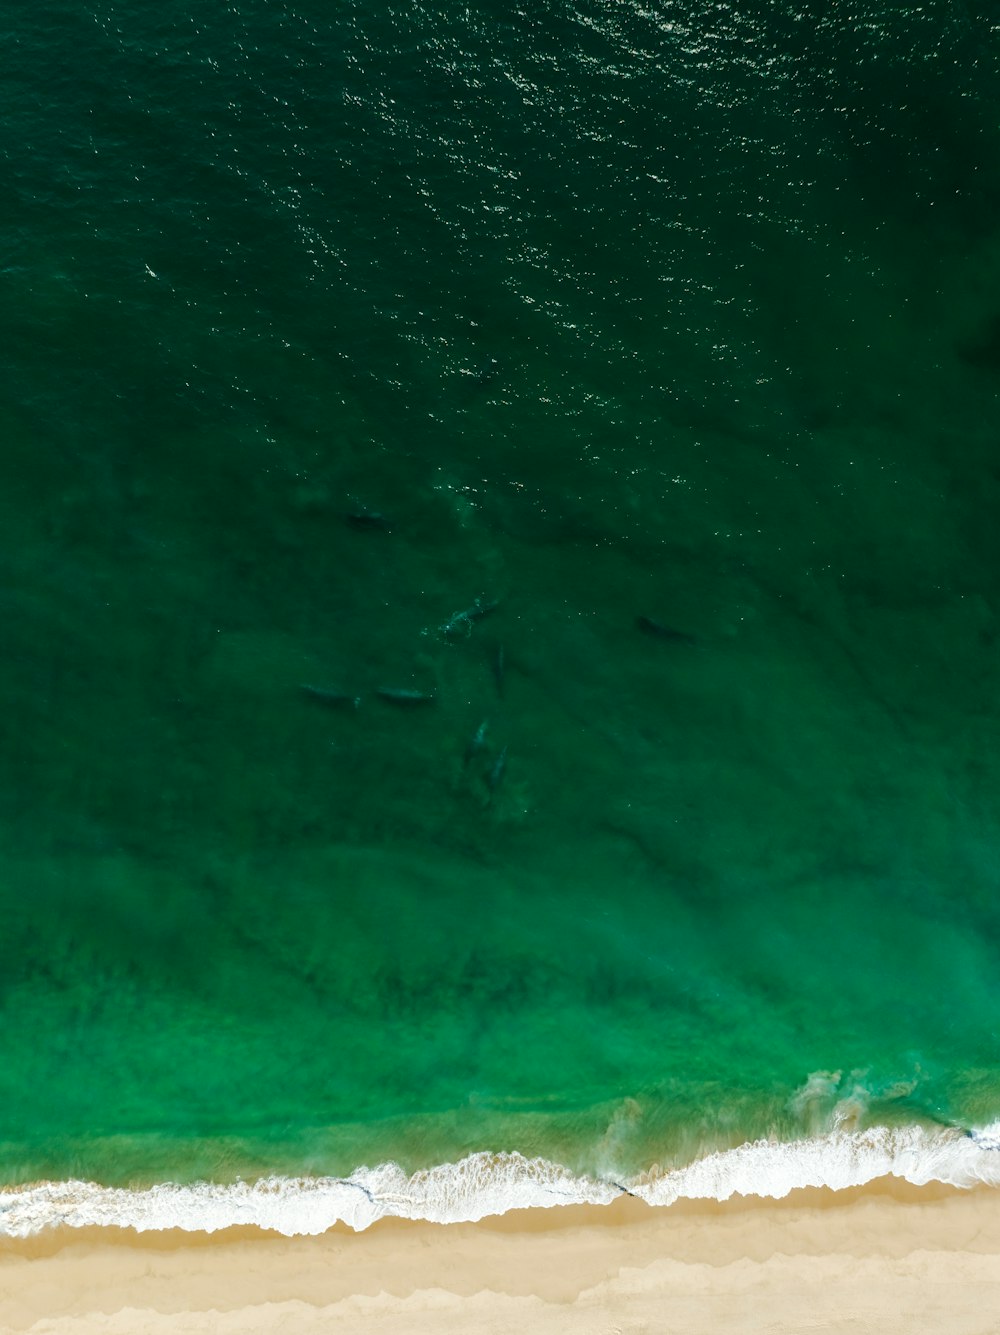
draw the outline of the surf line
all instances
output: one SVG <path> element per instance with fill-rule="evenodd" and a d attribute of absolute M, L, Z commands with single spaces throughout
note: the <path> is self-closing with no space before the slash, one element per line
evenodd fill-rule
<path fill-rule="evenodd" d="M 779 1198 L 800 1187 L 851 1188 L 891 1175 L 920 1186 L 935 1181 L 961 1188 L 1000 1185 L 1000 1123 L 977 1131 L 919 1126 L 874 1127 L 785 1143 L 763 1140 L 712 1153 L 683 1166 L 640 1174 L 636 1178 L 580 1176 L 554 1162 L 513 1153 L 476 1152 L 456 1163 L 442 1164 L 410 1175 L 393 1162 L 358 1170 L 346 1178 L 272 1177 L 251 1182 L 178 1184 L 166 1183 L 143 1189 L 105 1187 L 76 1179 L 0 1189 L 0 1234 L 24 1238 L 50 1227 L 118 1226 L 142 1231 L 175 1228 L 208 1233 L 246 1223 L 292 1236 L 320 1234 L 340 1221 L 360 1232 L 386 1215 L 432 1222 L 470 1222 L 512 1210 L 574 1204 L 605 1205 L 624 1194 L 653 1206 L 667 1206 L 680 1199 L 727 1199 L 734 1194 Z"/>

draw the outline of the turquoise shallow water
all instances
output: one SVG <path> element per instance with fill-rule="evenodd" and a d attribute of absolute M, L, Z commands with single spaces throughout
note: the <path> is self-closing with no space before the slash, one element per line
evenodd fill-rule
<path fill-rule="evenodd" d="M 104 1183 L 346 1171 L 388 1158 L 412 1171 L 483 1149 L 545 1155 L 581 1172 L 631 1174 L 757 1136 L 802 1137 L 844 1122 L 977 1126 L 1000 1116 L 997 690 L 1000 679 L 998 80 L 1000 31 L 954 7 L 548 3 L 522 10 L 254 1 L 220 10 L 89 2 L 7 15 L 0 498 L 2 624 L 0 1176 L 8 1183 L 81 1175 Z M 419 704 L 379 697 L 382 687 L 433 695 Z M 349 697 L 317 701 L 302 684 Z"/>

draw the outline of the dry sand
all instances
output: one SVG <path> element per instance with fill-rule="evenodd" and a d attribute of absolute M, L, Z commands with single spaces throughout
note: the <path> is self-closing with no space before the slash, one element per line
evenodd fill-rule
<path fill-rule="evenodd" d="M 471 1335 L 506 1332 L 587 1335 L 815 1332 L 901 1334 L 996 1335 L 1000 1330 L 1000 1192 L 988 1189 L 963 1192 L 941 1187 L 917 1189 L 888 1180 L 843 1193 L 804 1189 L 780 1202 L 741 1198 L 726 1203 L 684 1202 L 657 1210 L 627 1199 L 613 1205 L 516 1212 L 474 1225 L 435 1225 L 385 1220 L 360 1235 L 339 1227 L 318 1238 L 289 1238 L 238 1228 L 215 1235 L 60 1229 L 27 1241 L 0 1241 L 0 1330 L 52 1335 L 113 1332 L 117 1335 L 276 1332 L 286 1335 Z"/>

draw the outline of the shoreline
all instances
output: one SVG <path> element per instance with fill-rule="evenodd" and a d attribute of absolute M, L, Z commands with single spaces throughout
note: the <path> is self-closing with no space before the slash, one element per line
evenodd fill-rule
<path fill-rule="evenodd" d="M 111 1187 L 81 1180 L 45 1181 L 0 1189 L 0 1237 L 26 1237 L 54 1228 L 120 1227 L 161 1233 L 174 1228 L 211 1235 L 243 1224 L 289 1236 L 321 1236 L 339 1222 L 360 1233 L 389 1218 L 441 1224 L 472 1223 L 516 1211 L 608 1205 L 622 1197 L 665 1208 L 686 1200 L 726 1201 L 733 1197 L 781 1199 L 803 1188 L 826 1188 L 839 1192 L 891 1177 L 921 1187 L 934 1182 L 953 1187 L 1000 1187 L 997 1123 L 969 1132 L 953 1127 L 873 1126 L 861 1131 L 840 1129 L 802 1140 L 758 1140 L 704 1154 L 683 1166 L 663 1169 L 657 1164 L 635 1177 L 576 1175 L 560 1163 L 515 1152 L 476 1151 L 459 1160 L 408 1173 L 392 1161 L 356 1169 L 349 1177 L 273 1176 L 222 1183 L 207 1181 L 184 1184 L 166 1181 L 147 1187 Z"/>
<path fill-rule="evenodd" d="M 229 1228 L 212 1235 L 172 1230 L 140 1234 L 124 1228 L 55 1228 L 27 1239 L 0 1239 L 0 1331 L 42 1335 L 213 1331 L 236 1335 L 278 1330 L 300 1335 L 331 1329 L 397 1335 L 525 1329 L 547 1333 L 633 1331 L 788 1330 L 858 1331 L 859 1323 L 876 1322 L 881 1332 L 982 1332 L 1000 1297 L 1000 1212 L 993 1188 L 957 1189 L 937 1182 L 920 1187 L 883 1177 L 860 1188 L 800 1188 L 781 1200 L 736 1195 L 728 1201 L 683 1200 L 661 1209 L 624 1197 L 608 1205 L 516 1210 L 475 1223 L 441 1225 L 386 1217 L 359 1234 L 342 1223 L 317 1236 L 291 1238 L 252 1227 Z"/>

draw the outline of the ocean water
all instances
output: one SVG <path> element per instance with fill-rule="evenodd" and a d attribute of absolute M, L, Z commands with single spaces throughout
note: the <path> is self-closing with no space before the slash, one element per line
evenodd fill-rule
<path fill-rule="evenodd" d="M 72 1219 L 171 1218 L 199 1228 L 280 1208 L 289 1230 L 396 1211 L 441 1218 L 632 1190 L 653 1200 L 901 1176 L 993 1181 L 1000 1101 L 1000 290 L 1000 26 L 962 5 L 596 0 L 481 6 L 262 0 L 220 6 L 62 1 L 6 13 L 0 433 L 0 699 L 0 1179 L 9 1231 Z"/>

